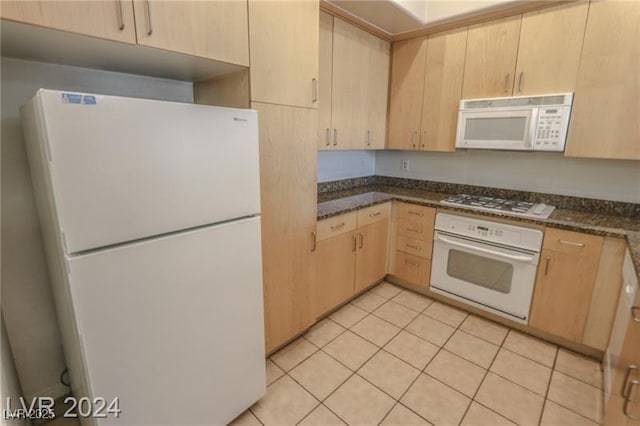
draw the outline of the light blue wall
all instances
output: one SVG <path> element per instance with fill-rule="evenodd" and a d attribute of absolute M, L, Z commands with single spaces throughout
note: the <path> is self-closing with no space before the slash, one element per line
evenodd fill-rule
<path fill-rule="evenodd" d="M 320 151 L 318 154 L 318 181 L 322 182 L 373 175 L 375 171 L 375 151 Z"/>

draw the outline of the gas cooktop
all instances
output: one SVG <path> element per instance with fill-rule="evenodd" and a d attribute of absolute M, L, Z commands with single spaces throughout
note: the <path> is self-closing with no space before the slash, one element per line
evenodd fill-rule
<path fill-rule="evenodd" d="M 441 201 L 441 204 L 483 211 L 493 212 L 497 212 L 515 216 L 538 219 L 547 219 L 556 207 L 540 203 L 538 204 L 527 202 L 488 197 L 474 195 L 458 194 Z"/>

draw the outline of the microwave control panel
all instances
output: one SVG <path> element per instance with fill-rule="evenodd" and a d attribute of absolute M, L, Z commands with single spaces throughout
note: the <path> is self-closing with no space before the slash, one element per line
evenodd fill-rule
<path fill-rule="evenodd" d="M 570 108 L 564 107 L 556 107 L 546 108 L 542 107 L 538 110 L 537 123 L 533 137 L 534 141 L 533 146 L 534 150 L 539 151 L 564 151 L 565 144 L 568 128 L 568 123 Z"/>

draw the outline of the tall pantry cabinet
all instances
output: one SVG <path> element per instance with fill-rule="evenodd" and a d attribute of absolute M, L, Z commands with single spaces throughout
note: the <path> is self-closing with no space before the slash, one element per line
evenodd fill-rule
<path fill-rule="evenodd" d="M 318 123 L 317 107 L 319 40 L 319 5 L 317 1 L 271 1 L 249 0 L 250 88 L 251 108 L 258 110 L 259 122 L 263 269 L 266 352 L 272 352 L 309 327 L 315 320 L 312 304 L 315 291 L 316 267 L 316 252 L 315 232 L 317 213 L 317 152 L 316 143 Z"/>

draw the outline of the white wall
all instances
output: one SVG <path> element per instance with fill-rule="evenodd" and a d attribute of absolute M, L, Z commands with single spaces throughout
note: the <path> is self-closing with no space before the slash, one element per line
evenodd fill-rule
<path fill-rule="evenodd" d="M 400 151 L 379 151 L 376 155 L 375 175 L 475 185 L 591 198 L 640 203 L 640 161 L 607 160 L 566 158 L 560 153 L 524 153 L 501 151 L 462 151 L 453 153 L 414 152 Z M 407 173 L 401 170 L 401 159 L 410 159 L 410 169 Z"/>
<path fill-rule="evenodd" d="M 13 351 L 16 367 L 24 395 L 29 398 L 35 396 L 59 396 L 68 390 L 59 383 L 59 377 L 64 367 L 64 361 L 45 260 L 44 253 L 20 122 L 19 107 L 32 97 L 38 88 L 45 88 L 192 102 L 193 96 L 191 83 L 19 60 L 2 57 L 1 66 L 1 150 L 1 187 L 2 195 L 1 218 L 1 255 L 2 309 L 8 335 Z"/>
<path fill-rule="evenodd" d="M 375 171 L 375 151 L 320 151 L 318 154 L 318 182 L 322 182 L 373 175 Z"/>

